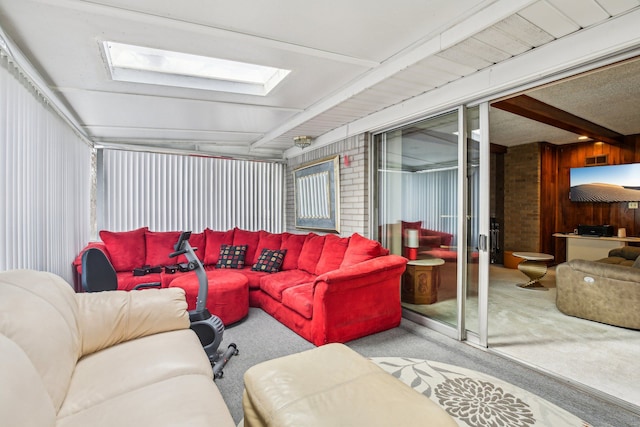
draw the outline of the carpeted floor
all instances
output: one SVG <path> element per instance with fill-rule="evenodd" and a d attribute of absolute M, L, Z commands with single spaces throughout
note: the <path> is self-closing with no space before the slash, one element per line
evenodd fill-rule
<path fill-rule="evenodd" d="M 489 345 L 490 349 L 582 385 L 598 390 L 635 407 L 640 413 L 640 372 L 637 368 L 637 362 L 640 357 L 640 331 L 612 326 L 564 315 L 556 308 L 555 269 L 551 268 L 542 283 L 549 291 L 519 289 L 515 284 L 523 280 L 524 275 L 517 270 L 492 265 L 490 271 L 489 314 Z M 450 322 L 455 317 L 455 300 L 448 300 L 429 305 L 408 305 L 412 310 Z M 469 323 L 473 325 L 477 318 L 476 313 L 469 311 Z"/>
<path fill-rule="evenodd" d="M 402 357 L 431 360 L 481 372 L 507 382 L 542 397 L 595 426 L 616 427 L 640 425 L 640 420 L 637 415 L 570 386 L 564 381 L 549 377 L 512 361 L 446 337 L 404 319 L 400 327 L 353 341 L 346 344 L 365 357 Z M 232 342 L 237 343 L 240 354 L 232 359 L 225 369 L 223 378 L 215 380 L 236 422 L 243 418 L 241 399 L 243 387 L 242 376 L 249 367 L 261 362 L 285 355 L 313 348 L 312 344 L 303 339 L 259 309 L 251 309 L 248 317 L 245 321 L 226 329 L 222 349 Z"/>

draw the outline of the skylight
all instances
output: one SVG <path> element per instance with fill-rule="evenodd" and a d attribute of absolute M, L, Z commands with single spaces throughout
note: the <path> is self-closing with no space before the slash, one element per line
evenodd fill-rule
<path fill-rule="evenodd" d="M 152 84 L 265 96 L 289 74 L 290 70 L 276 68 L 215 58 L 105 41 L 103 45 L 112 79 L 118 81 Z"/>

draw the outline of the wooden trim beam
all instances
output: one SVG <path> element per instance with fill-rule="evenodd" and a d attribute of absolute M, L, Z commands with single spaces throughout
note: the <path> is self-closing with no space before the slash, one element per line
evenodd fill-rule
<path fill-rule="evenodd" d="M 624 140 L 624 135 L 618 133 L 565 111 L 526 95 L 519 95 L 514 97 L 492 103 L 491 106 L 543 123 L 581 135 L 587 136 L 597 141 L 601 141 L 611 144 L 622 144 Z"/>
<path fill-rule="evenodd" d="M 504 154 L 507 152 L 507 148 L 508 147 L 493 143 L 490 143 L 490 153 L 503 154 Z"/>

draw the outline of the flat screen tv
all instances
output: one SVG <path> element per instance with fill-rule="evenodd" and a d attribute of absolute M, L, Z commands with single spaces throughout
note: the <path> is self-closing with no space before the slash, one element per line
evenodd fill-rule
<path fill-rule="evenodd" d="M 640 163 L 629 164 L 602 166 L 595 166 L 570 169 L 570 200 L 573 202 L 619 202 L 640 201 Z"/>

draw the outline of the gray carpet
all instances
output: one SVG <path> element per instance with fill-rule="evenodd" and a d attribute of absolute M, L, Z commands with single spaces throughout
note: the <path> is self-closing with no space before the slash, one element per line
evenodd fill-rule
<path fill-rule="evenodd" d="M 432 360 L 479 371 L 511 383 L 544 398 L 595 426 L 609 427 L 640 426 L 640 418 L 627 410 L 603 401 L 568 385 L 564 382 L 541 374 L 522 365 L 446 337 L 404 319 L 400 327 L 350 342 L 348 346 L 367 357 L 397 356 Z M 313 348 L 313 345 L 300 337 L 259 309 L 252 308 L 246 320 L 226 330 L 221 349 L 233 342 L 239 346 L 240 354 L 232 359 L 224 370 L 224 376 L 216 382 L 236 422 L 242 418 L 241 396 L 243 388 L 242 375 L 252 365 L 281 356 Z"/>

